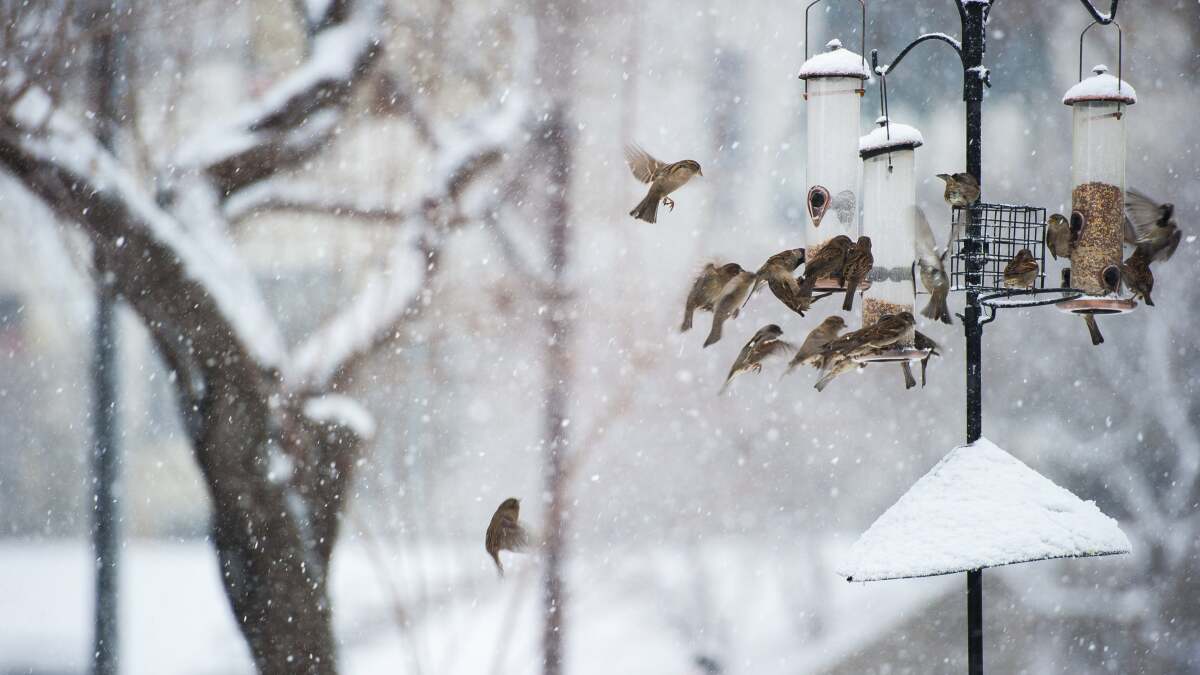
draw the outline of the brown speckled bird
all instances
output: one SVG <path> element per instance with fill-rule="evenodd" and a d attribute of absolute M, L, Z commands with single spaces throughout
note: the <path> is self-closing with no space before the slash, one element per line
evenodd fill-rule
<path fill-rule="evenodd" d="M 930 296 L 930 301 L 921 311 L 922 316 L 948 324 L 953 323 L 947 304 L 950 283 L 944 264 L 948 249 L 939 254 L 937 250 L 933 233 L 923 209 L 914 205 L 915 231 L 915 255 L 921 283 Z"/>
<path fill-rule="evenodd" d="M 815 386 L 821 392 L 832 379 L 849 370 L 844 362 L 885 349 L 901 341 L 906 341 L 913 336 L 915 320 L 910 312 L 905 311 L 895 315 L 886 315 L 874 324 L 849 333 L 829 343 L 822 349 L 816 364 L 823 374 Z"/>
<path fill-rule="evenodd" d="M 802 365 L 809 365 L 819 357 L 820 349 L 838 337 L 839 333 L 845 328 L 845 320 L 839 315 L 831 315 L 809 333 L 797 351 L 784 374 L 790 373 L 796 367 Z"/>
<path fill-rule="evenodd" d="M 1069 222 L 1066 217 L 1061 214 L 1055 213 L 1048 218 L 1045 235 L 1045 244 L 1054 259 L 1070 257 L 1073 241 L 1073 236 Z"/>
<path fill-rule="evenodd" d="M 1154 283 L 1154 277 L 1150 267 L 1151 260 L 1148 256 L 1152 254 L 1148 250 L 1139 247 L 1123 262 L 1121 270 L 1125 285 L 1134 293 L 1135 297 L 1142 299 L 1149 306 L 1155 306 L 1151 296 Z"/>
<path fill-rule="evenodd" d="M 931 357 L 936 356 L 940 357 L 940 345 L 923 333 L 919 331 L 914 331 L 914 348 L 927 352 L 924 357 L 920 360 L 921 366 L 921 387 L 926 386 L 926 372 L 929 361 Z"/>
<path fill-rule="evenodd" d="M 766 283 L 776 298 L 795 311 L 795 303 L 794 298 L 799 294 L 799 285 L 794 275 L 795 270 L 804 262 L 805 254 L 805 249 L 797 248 L 783 251 L 772 256 L 759 268 L 754 285 L 755 292 L 761 284 Z"/>
<path fill-rule="evenodd" d="M 800 295 L 805 296 L 811 295 L 817 281 L 824 277 L 835 277 L 840 275 L 845 265 L 846 256 L 853 244 L 852 240 L 846 235 L 839 235 L 822 244 L 816 251 L 811 251 L 805 263 L 804 275 L 800 285 Z"/>
<path fill-rule="evenodd" d="M 949 206 L 966 207 L 972 205 L 980 199 L 980 184 L 973 174 L 963 172 L 951 174 L 937 174 L 937 177 L 945 182 L 944 198 Z"/>
<path fill-rule="evenodd" d="M 647 195 L 629 214 L 635 218 L 655 224 L 659 202 L 669 206 L 673 211 L 674 202 L 668 195 L 684 185 L 694 176 L 703 176 L 700 165 L 696 161 L 688 159 L 666 164 L 655 158 L 637 145 L 627 145 L 625 149 L 625 158 L 634 176 L 642 182 L 650 185 Z"/>
<path fill-rule="evenodd" d="M 840 276 L 846 289 L 842 307 L 844 311 L 852 311 L 854 300 L 860 283 L 866 279 L 872 268 L 874 263 L 871 238 L 863 234 L 847 253 L 844 265 Z"/>
<path fill-rule="evenodd" d="M 504 550 L 518 552 L 528 547 L 528 536 L 524 528 L 518 523 L 519 513 L 519 501 L 515 498 L 508 498 L 501 503 L 492 517 L 485 535 L 485 549 L 494 561 L 500 576 L 504 576 L 504 570 L 499 558 L 499 551 Z"/>
<path fill-rule="evenodd" d="M 733 263 L 720 264 L 711 262 L 706 264 L 694 281 L 686 301 L 684 318 L 680 330 L 686 332 L 692 328 L 694 312 L 698 310 L 711 312 L 718 301 L 727 283 L 743 271 L 740 265 Z"/>
<path fill-rule="evenodd" d="M 1170 203 L 1160 203 L 1136 189 L 1128 189 L 1125 194 L 1125 216 L 1124 238 L 1126 242 L 1142 250 L 1145 257 L 1151 262 L 1169 260 L 1177 249 L 1182 238 L 1182 233 L 1174 216 L 1174 205 Z"/>
<path fill-rule="evenodd" d="M 736 376 L 751 370 L 761 372 L 763 361 L 769 357 L 786 355 L 795 348 L 792 344 L 781 339 L 783 331 L 777 324 L 770 324 L 758 330 L 744 346 L 733 364 L 725 381 L 718 393 L 723 394 L 727 389 L 730 383 Z"/>
<path fill-rule="evenodd" d="M 754 273 L 742 270 L 729 281 L 721 291 L 721 295 L 713 311 L 712 328 L 703 346 L 708 347 L 721 339 L 723 323 L 730 318 L 736 318 L 742 305 L 749 294 L 756 276 Z"/>
<path fill-rule="evenodd" d="M 1010 288 L 1027 289 L 1034 287 L 1039 271 L 1039 266 L 1032 253 L 1029 249 L 1020 249 L 1006 266 L 1003 273 L 1003 285 Z"/>

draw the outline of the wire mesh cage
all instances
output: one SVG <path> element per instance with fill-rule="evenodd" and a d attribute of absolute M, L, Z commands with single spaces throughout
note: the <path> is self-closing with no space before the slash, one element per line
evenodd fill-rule
<path fill-rule="evenodd" d="M 977 291 L 1004 290 L 1004 269 L 1021 249 L 1028 249 L 1038 264 L 1038 274 L 1034 285 L 1035 289 L 1045 289 L 1046 269 L 1044 238 L 1046 223 L 1046 209 L 1037 207 L 981 203 L 977 203 L 969 207 L 952 207 L 955 239 L 952 245 L 951 266 L 951 289 L 957 291 Z"/>

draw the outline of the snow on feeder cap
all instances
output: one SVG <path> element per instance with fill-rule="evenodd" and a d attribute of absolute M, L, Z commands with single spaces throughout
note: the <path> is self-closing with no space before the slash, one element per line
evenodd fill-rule
<path fill-rule="evenodd" d="M 1136 103 L 1136 92 L 1128 84 L 1109 74 L 1107 66 L 1099 65 L 1093 69 L 1094 75 L 1082 80 L 1067 91 L 1063 98 L 1064 103 L 1071 106 L 1073 115 L 1071 227 L 1078 232 L 1071 254 L 1071 285 L 1090 296 L 1058 305 L 1061 310 L 1077 313 L 1113 314 L 1130 311 L 1137 303 L 1116 296 L 1119 290 L 1123 235 L 1126 149 L 1125 107 Z"/>
<path fill-rule="evenodd" d="M 874 522 L 851 547 L 838 572 L 849 581 L 869 581 L 941 575 L 1038 560 L 1098 556 L 1129 553 L 1131 545 L 1115 520 L 1102 513 L 1093 501 L 1083 501 L 983 437 L 972 444 L 956 447 Z"/>
<path fill-rule="evenodd" d="M 863 81 L 869 77 L 865 59 L 860 55 L 843 48 L 837 39 L 828 42 L 827 50 L 808 59 L 801 68 L 799 77 L 805 81 L 807 162 L 806 167 L 806 243 L 811 249 L 840 234 L 856 238 L 858 233 L 858 188 L 860 163 L 855 151 L 855 144 L 860 133 L 861 98 L 864 92 Z"/>

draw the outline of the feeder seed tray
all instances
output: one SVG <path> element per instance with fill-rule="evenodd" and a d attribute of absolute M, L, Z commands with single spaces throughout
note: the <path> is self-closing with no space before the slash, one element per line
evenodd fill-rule
<path fill-rule="evenodd" d="M 1017 308 L 1029 308 L 1050 305 L 1059 305 L 1063 303 L 1076 300 L 1084 295 L 1082 290 L 1070 288 L 1033 288 L 1031 289 L 1006 289 L 981 295 L 979 299 L 981 305 L 994 309 Z"/>
<path fill-rule="evenodd" d="M 824 292 L 829 291 L 844 291 L 847 289 L 835 279 L 831 277 L 826 277 L 817 280 L 813 288 L 814 291 Z M 865 291 L 871 287 L 871 282 L 865 278 L 858 286 L 859 291 Z"/>
<path fill-rule="evenodd" d="M 1132 298 L 1100 297 L 1077 297 L 1077 298 L 1057 303 L 1056 307 L 1062 312 L 1083 315 L 1111 315 L 1124 314 L 1134 311 L 1138 303 Z"/>

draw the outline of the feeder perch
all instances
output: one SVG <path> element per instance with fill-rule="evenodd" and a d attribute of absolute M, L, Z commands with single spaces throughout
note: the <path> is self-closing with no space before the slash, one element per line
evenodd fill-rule
<path fill-rule="evenodd" d="M 807 59 L 800 70 L 799 77 L 805 81 L 805 97 L 807 112 L 806 219 L 806 241 L 810 247 L 842 234 L 855 239 L 858 233 L 859 183 L 859 161 L 856 153 L 863 86 L 869 74 L 864 57 L 844 48 L 839 40 L 828 41 L 826 50 Z"/>
<path fill-rule="evenodd" d="M 1130 311 L 1137 305 L 1130 300 L 1114 296 L 1114 289 L 1106 287 L 1102 279 L 1104 268 L 1121 265 L 1123 241 L 1126 144 L 1125 109 L 1136 102 L 1136 93 L 1130 85 L 1108 73 L 1107 66 L 1099 65 L 1092 69 L 1093 75 L 1080 81 L 1065 93 L 1062 103 L 1071 106 L 1073 118 L 1071 226 L 1079 231 L 1071 252 L 1072 285 L 1085 293 L 1086 297 L 1058 305 L 1062 311 L 1085 314 L 1118 314 Z"/>
<path fill-rule="evenodd" d="M 854 543 L 838 573 L 849 581 L 870 581 L 941 575 L 1038 560 L 1100 556 L 1128 553 L 1131 545 L 1114 520 L 1102 513 L 1092 501 L 1085 501 L 1038 473 L 984 437 L 973 443 L 955 448 L 915 484 Z"/>

